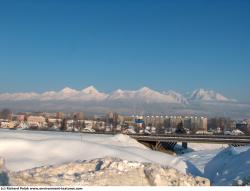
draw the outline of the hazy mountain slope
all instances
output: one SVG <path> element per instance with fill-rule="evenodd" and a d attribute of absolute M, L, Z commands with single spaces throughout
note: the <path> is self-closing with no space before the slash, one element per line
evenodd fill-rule
<path fill-rule="evenodd" d="M 210 101 L 219 102 L 235 102 L 236 100 L 228 98 L 221 94 L 211 90 L 209 90 L 199 89 L 194 91 L 189 95 L 188 99 L 192 101 L 208 101 L 212 102 Z"/>

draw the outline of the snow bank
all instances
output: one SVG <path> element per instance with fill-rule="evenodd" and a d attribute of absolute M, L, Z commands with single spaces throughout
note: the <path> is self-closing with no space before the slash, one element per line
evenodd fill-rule
<path fill-rule="evenodd" d="M 23 171 L 17 172 L 11 172 L 8 174 L 9 178 L 9 184 L 13 186 L 84 186 L 155 186 L 210 186 L 210 181 L 207 179 L 199 177 L 192 177 L 192 176 L 183 174 L 172 168 L 167 168 L 156 164 L 148 163 L 141 163 L 113 158 L 96 159 L 89 161 L 82 161 L 54 166 L 46 166 Z"/>
<path fill-rule="evenodd" d="M 6 159 L 6 164 L 7 168 L 13 171 L 17 171 L 34 168 L 35 167 L 72 162 L 79 160 L 89 160 L 97 158 L 102 158 L 108 156 L 132 161 L 157 163 L 166 166 L 172 167 L 185 174 L 187 170 L 187 164 L 178 157 L 176 157 L 163 153 L 150 150 L 136 141 L 125 135 L 118 135 L 114 136 L 110 135 L 95 135 L 74 133 L 54 132 L 24 131 L 1 130 L 0 131 L 0 156 Z"/>
<path fill-rule="evenodd" d="M 181 145 L 177 144 L 175 149 L 177 153 L 188 165 L 188 173 L 191 173 L 192 175 L 199 176 L 204 176 L 204 170 L 208 162 L 212 160 L 217 154 L 223 150 L 228 147 L 228 145 L 218 144 L 213 144 L 193 143 L 189 143 L 188 145 L 188 149 L 183 149 Z"/>
<path fill-rule="evenodd" d="M 196 151 L 184 154 L 180 157 L 187 163 L 188 167 L 188 172 L 195 176 L 200 176 L 205 177 L 210 179 L 212 185 L 217 186 L 222 186 L 239 185 L 250 184 L 250 149 L 249 145 L 244 147 L 231 147 L 223 148 L 223 147 L 215 149 L 209 149 Z"/>
<path fill-rule="evenodd" d="M 219 186 L 240 185 L 249 184 L 250 182 L 250 147 L 240 147 L 238 148 L 230 147 L 222 151 L 207 164 L 205 168 L 204 175 L 211 180 L 213 184 Z"/>
<path fill-rule="evenodd" d="M 142 144 L 141 144 L 137 141 L 136 140 L 131 138 L 127 135 L 121 134 L 119 134 L 114 136 L 110 139 L 115 142 L 119 142 L 119 145 L 124 146 L 132 145 L 135 147 L 142 148 L 140 149 L 150 150 L 150 149 Z"/>
<path fill-rule="evenodd" d="M 196 151 L 185 154 L 180 157 L 189 165 L 188 172 L 196 176 L 204 176 L 204 171 L 206 166 L 217 154 L 223 150 L 223 148 L 219 149 L 209 150 L 206 150 Z"/>

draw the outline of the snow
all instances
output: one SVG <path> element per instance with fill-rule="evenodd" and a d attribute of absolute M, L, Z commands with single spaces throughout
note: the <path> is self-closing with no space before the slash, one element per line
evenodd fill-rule
<path fill-rule="evenodd" d="M 165 92 L 161 93 L 151 89 L 147 87 L 143 87 L 138 90 L 134 91 L 124 90 L 119 89 L 112 93 L 110 95 L 108 98 L 110 100 L 121 100 L 140 101 L 144 101 L 148 103 L 178 103 L 176 104 L 186 103 L 186 102 L 185 98 L 181 97 L 180 94 L 175 93 L 171 92 Z"/>
<path fill-rule="evenodd" d="M 95 101 L 104 100 L 107 96 L 106 94 L 98 92 L 98 90 L 96 90 L 94 86 L 90 86 L 80 91 L 67 87 L 62 90 L 58 92 L 47 92 L 43 93 L 40 99 L 41 100 L 45 101 L 46 100 L 58 100 L 79 101 Z"/>
<path fill-rule="evenodd" d="M 88 161 L 78 161 L 74 163 L 68 163 L 61 165 L 51 166 L 45 166 L 23 171 L 6 173 L 10 179 L 8 183 L 2 181 L 5 185 L 20 186 L 92 186 L 162 186 L 210 186 L 210 181 L 207 179 L 183 174 L 172 168 L 168 168 L 152 163 L 144 163 L 107 157 L 100 159 L 96 159 Z M 1 177 L 0 179 L 0 185 L 1 183 Z"/>
<path fill-rule="evenodd" d="M 172 90 L 168 90 L 170 91 L 163 91 L 163 94 L 166 95 L 170 96 L 176 99 L 179 103 L 188 104 L 188 102 L 186 98 L 182 95 L 181 94 L 176 92 Z"/>
<path fill-rule="evenodd" d="M 214 144 L 198 143 L 189 143 L 188 146 L 188 148 L 192 149 L 193 151 L 197 151 L 212 150 L 223 149 L 229 146 L 225 144 Z"/>
<path fill-rule="evenodd" d="M 204 172 L 207 164 L 220 152 L 224 149 L 222 147 L 221 149 L 217 149 L 211 150 L 213 149 L 208 150 L 204 150 L 196 151 L 184 154 L 183 156 L 182 154 L 182 159 L 187 162 L 191 165 L 194 165 L 190 168 L 189 172 L 194 175 L 199 176 L 204 176 Z"/>
<path fill-rule="evenodd" d="M 182 158 L 185 161 L 189 164 L 190 170 L 189 168 L 189 173 L 190 173 L 196 176 L 204 176 L 204 171 L 206 164 L 216 156 L 219 152 L 228 147 L 227 145 L 219 144 L 208 144 L 194 143 L 190 143 L 188 144 L 188 148 L 189 149 L 185 150 L 179 144 L 175 147 L 177 152 Z"/>
<path fill-rule="evenodd" d="M 207 164 L 204 171 L 204 175 L 212 181 L 212 183 L 218 186 L 229 186 L 234 184 L 237 182 L 242 182 L 249 181 L 247 182 L 249 185 L 250 181 L 250 147 L 247 147 L 239 148 L 230 147 L 222 151 L 215 157 L 210 161 Z"/>
<path fill-rule="evenodd" d="M 85 93 L 88 94 L 98 94 L 99 92 L 94 86 L 90 86 L 86 88 L 81 91 Z"/>
<path fill-rule="evenodd" d="M 66 87 L 60 91 L 62 94 L 66 94 L 71 95 L 77 93 L 77 90 L 69 88 L 70 87 Z"/>
<path fill-rule="evenodd" d="M 189 173 L 195 176 L 201 176 L 210 179 L 212 184 L 215 186 L 228 186 L 232 185 L 236 181 L 243 182 L 249 179 L 250 173 L 250 146 L 240 147 L 230 147 L 226 145 L 201 144 L 200 144 L 189 144 L 190 152 L 181 155 L 182 159 L 188 163 L 189 167 Z"/>
<path fill-rule="evenodd" d="M 193 101 L 200 101 L 209 102 L 213 101 L 218 102 L 234 102 L 235 100 L 227 98 L 221 94 L 211 90 L 206 90 L 202 89 L 196 90 L 190 94 L 186 97 L 172 90 L 168 91 L 159 92 L 151 89 L 147 87 L 143 87 L 139 89 L 134 91 L 128 90 L 123 90 L 119 89 L 113 92 L 108 94 L 100 92 L 93 86 L 90 86 L 82 90 L 76 90 L 69 87 L 65 87 L 65 88 L 57 92 L 55 91 L 51 91 L 45 92 L 41 94 L 37 93 L 12 93 L 14 94 L 6 93 L 0 94 L 0 100 L 3 101 L 21 101 L 28 100 L 51 101 L 63 100 L 72 101 L 118 101 L 116 100 L 137 101 L 151 103 L 162 103 L 185 104 L 189 104 L 188 100 Z"/>
<path fill-rule="evenodd" d="M 217 102 L 215 101 L 224 102 L 230 102 L 235 101 L 237 100 L 230 99 L 226 97 L 221 94 L 211 90 L 198 89 L 191 93 L 190 97 L 189 99 L 193 101 L 213 101 Z"/>
<path fill-rule="evenodd" d="M 28 92 L 24 93 L 4 93 L 0 94 L 0 100 L 9 101 L 13 100 L 17 101 L 30 100 L 37 99 L 39 96 L 39 94 L 32 92 Z"/>
<path fill-rule="evenodd" d="M 191 174 L 197 176 L 208 178 L 214 186 L 227 186 L 237 184 L 250 184 L 250 146 L 240 147 L 230 147 L 226 145 L 208 144 L 198 144 L 194 143 L 188 145 L 189 149 L 178 157 L 155 151 L 149 149 L 128 136 L 124 135 L 100 135 L 73 133 L 57 132 L 25 131 L 22 130 L 16 131 L 4 129 L 0 129 L 0 157 L 5 158 L 7 168 L 13 171 L 17 171 L 29 169 L 36 167 L 52 165 L 58 165 L 77 161 L 97 159 L 97 158 L 112 157 L 119 158 L 123 160 L 154 163 L 174 168 L 183 173 Z"/>
<path fill-rule="evenodd" d="M 125 135 L 118 135 L 114 136 L 110 135 L 95 135 L 74 133 L 54 132 L 24 131 L 18 131 L 8 130 L 0 129 L 0 156 L 6 159 L 7 168 L 13 171 L 23 170 L 41 166 L 59 164 L 81 160 L 87 160 L 106 157 L 114 157 L 132 161 L 157 163 L 166 166 L 172 167 L 185 174 L 187 170 L 187 164 L 178 157 L 176 157 L 163 153 L 151 150 L 136 141 Z"/>

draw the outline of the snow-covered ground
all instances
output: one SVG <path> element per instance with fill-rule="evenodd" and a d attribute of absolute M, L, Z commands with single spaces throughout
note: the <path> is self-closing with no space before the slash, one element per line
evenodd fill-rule
<path fill-rule="evenodd" d="M 204 173 L 204 169 L 206 164 L 212 159 L 220 152 L 226 148 L 228 147 L 228 145 L 222 144 L 211 144 L 193 143 L 189 143 L 188 145 L 188 149 L 183 149 L 181 146 L 181 144 L 177 144 L 175 148 L 177 154 L 183 158 L 183 160 L 190 162 L 193 164 L 195 164 L 196 169 L 197 168 L 194 172 L 193 170 L 192 173 L 197 173 L 200 175 Z"/>
<path fill-rule="evenodd" d="M 185 153 L 186 154 L 181 155 L 182 159 L 188 164 L 190 173 L 195 176 L 201 176 L 210 179 L 212 185 L 219 186 L 229 186 L 237 184 L 238 185 L 250 183 L 250 146 L 240 147 L 230 147 L 227 145 L 200 144 L 189 144 L 189 152 Z"/>
<path fill-rule="evenodd" d="M 13 171 L 29 169 L 36 167 L 51 165 L 59 165 L 65 163 L 74 162 L 80 160 L 88 160 L 107 157 L 116 157 L 124 160 L 155 163 L 174 168 L 183 173 L 189 173 L 195 176 L 201 176 L 210 179 L 213 185 L 218 185 L 227 186 L 235 184 L 241 185 L 250 182 L 250 146 L 234 148 L 226 145 L 200 144 L 189 144 L 189 149 L 185 152 L 177 157 L 169 155 L 164 153 L 153 151 L 144 146 L 136 141 L 125 135 L 98 135 L 74 133 L 54 132 L 26 131 L 17 131 L 0 129 L 0 157 L 5 158 L 7 168 Z"/>
<path fill-rule="evenodd" d="M 228 148 L 223 150 L 211 160 L 207 163 L 205 168 L 204 171 L 204 176 L 210 179 L 213 184 L 218 186 L 231 185 L 250 185 L 250 148 L 248 147 L 240 147 L 238 148 L 230 147 Z"/>
<path fill-rule="evenodd" d="M 217 154 L 226 148 L 227 148 L 227 145 L 213 144 L 206 144 L 194 143 L 190 143 L 192 144 L 188 144 L 188 149 L 181 152 L 185 153 L 181 155 L 179 155 L 182 159 L 188 163 L 190 167 L 189 172 L 197 176 L 204 176 L 204 170 L 208 162 L 214 158 Z"/>
<path fill-rule="evenodd" d="M 182 161 L 179 157 L 175 157 L 164 153 L 153 151 L 142 145 L 136 141 L 125 135 L 118 135 L 114 136 L 110 135 L 97 135 L 73 133 L 55 132 L 25 131 L 17 131 L 0 129 L 0 156 L 6 159 L 7 168 L 13 171 L 23 170 L 46 165 L 60 164 L 80 160 L 87 160 L 106 157 L 106 156 L 119 158 L 121 159 L 142 162 L 151 162 L 175 168 L 181 172 L 186 174 L 187 167 L 186 163 Z"/>

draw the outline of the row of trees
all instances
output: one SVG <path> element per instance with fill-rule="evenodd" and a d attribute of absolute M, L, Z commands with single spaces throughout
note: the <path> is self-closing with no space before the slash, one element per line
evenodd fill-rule
<path fill-rule="evenodd" d="M 74 131 L 75 129 L 80 130 L 80 131 L 86 127 L 85 122 L 83 121 L 75 120 L 72 125 L 72 130 Z M 67 129 L 67 120 L 69 119 L 64 118 L 61 123 L 60 128 L 61 131 L 66 131 Z"/>
<path fill-rule="evenodd" d="M 3 109 L 0 113 L 0 118 L 3 119 L 7 119 L 11 120 L 12 116 L 12 111 L 11 110 L 6 108 L 7 109 Z"/>

